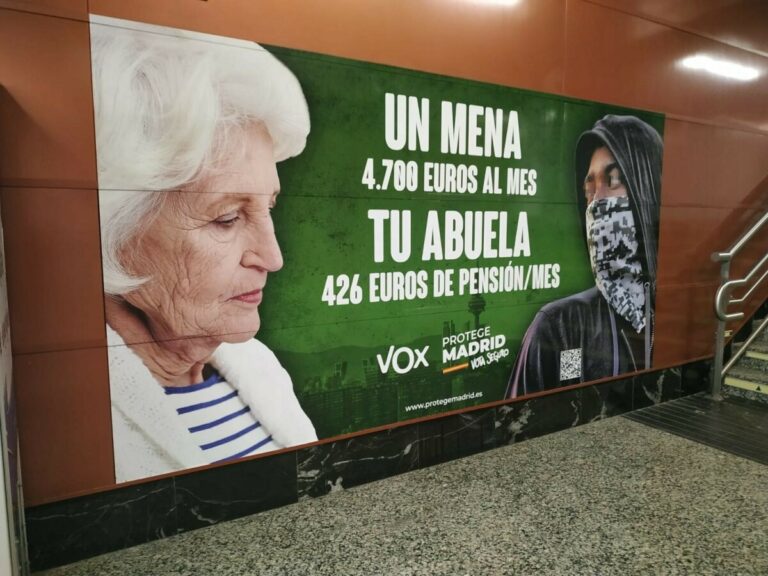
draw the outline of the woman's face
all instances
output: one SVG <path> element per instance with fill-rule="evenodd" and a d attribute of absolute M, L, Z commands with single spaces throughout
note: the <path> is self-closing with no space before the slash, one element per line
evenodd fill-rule
<path fill-rule="evenodd" d="M 259 307 L 269 272 L 279 271 L 283 263 L 270 212 L 279 192 L 279 182 L 270 135 L 261 125 L 253 124 L 244 129 L 242 138 L 235 138 L 227 161 L 214 171 L 206 173 L 194 189 L 172 192 L 147 230 L 132 246 L 136 254 L 129 269 L 137 276 L 150 277 L 146 283 L 126 296 L 126 300 L 146 314 L 150 330 L 157 340 L 196 336 L 212 337 L 222 342 L 241 342 L 253 337 L 260 327 Z"/>

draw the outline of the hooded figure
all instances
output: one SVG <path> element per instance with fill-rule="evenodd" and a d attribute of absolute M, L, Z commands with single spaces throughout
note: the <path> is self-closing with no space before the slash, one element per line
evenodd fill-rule
<path fill-rule="evenodd" d="M 596 285 L 586 291 L 546 304 L 535 316 L 524 337 L 508 386 L 506 396 L 512 398 L 551 388 L 585 382 L 650 368 L 653 347 L 654 313 L 657 261 L 658 223 L 663 144 L 656 130 L 636 117 L 607 115 L 579 137 L 575 157 L 577 190 L 580 211 L 584 215 L 584 231 Z"/>

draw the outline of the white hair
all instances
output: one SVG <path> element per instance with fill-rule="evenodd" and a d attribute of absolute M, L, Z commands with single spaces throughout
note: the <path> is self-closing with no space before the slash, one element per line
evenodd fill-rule
<path fill-rule="evenodd" d="M 213 168 L 233 150 L 226 145 L 245 124 L 261 122 L 271 135 L 276 163 L 303 151 L 309 131 L 309 116 L 305 99 L 297 79 L 282 63 L 256 43 L 105 17 L 90 15 L 91 46 L 104 290 L 109 295 L 126 294 L 147 280 L 131 277 L 120 262 L 120 256 L 126 245 L 159 209 L 167 192 L 193 185 L 202 173 Z"/>

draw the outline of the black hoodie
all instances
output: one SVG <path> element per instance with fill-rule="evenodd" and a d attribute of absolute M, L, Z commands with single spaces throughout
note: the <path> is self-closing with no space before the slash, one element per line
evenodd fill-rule
<path fill-rule="evenodd" d="M 581 215 L 585 214 L 586 202 L 582 187 L 594 151 L 601 146 L 607 147 L 618 164 L 626 187 L 638 235 L 639 251 L 646 289 L 646 326 L 638 335 L 624 319 L 613 311 L 596 287 L 545 305 L 535 316 L 524 337 L 508 385 L 506 396 L 512 398 L 529 394 L 542 390 L 605 378 L 650 367 L 653 341 L 653 313 L 655 297 L 661 174 L 663 147 L 661 138 L 654 128 L 635 117 L 608 115 L 596 123 L 593 128 L 580 136 L 576 149 L 576 190 Z"/>

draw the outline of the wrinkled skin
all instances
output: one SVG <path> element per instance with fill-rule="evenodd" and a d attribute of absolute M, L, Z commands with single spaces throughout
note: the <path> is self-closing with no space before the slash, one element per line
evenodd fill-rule
<path fill-rule="evenodd" d="M 279 181 L 269 134 L 260 124 L 251 124 L 231 143 L 233 151 L 224 164 L 206 173 L 190 189 L 172 192 L 150 223 L 128 246 L 124 258 L 126 267 L 134 276 L 150 278 L 142 286 L 124 296 L 124 301 L 108 301 L 107 321 L 141 358 L 158 380 L 165 385 L 184 385 L 202 380 L 202 367 L 221 342 L 243 342 L 253 337 L 260 327 L 259 306 L 268 273 L 279 270 L 283 263 L 270 213 L 279 192 Z"/>

